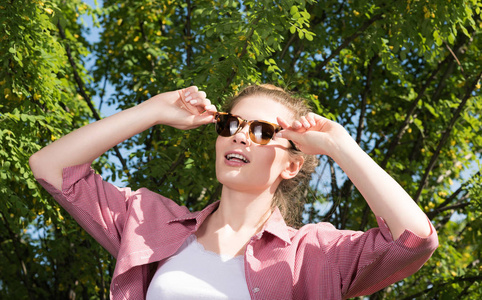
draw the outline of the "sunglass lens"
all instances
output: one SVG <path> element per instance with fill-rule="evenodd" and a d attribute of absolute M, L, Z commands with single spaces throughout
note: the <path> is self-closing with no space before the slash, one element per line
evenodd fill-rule
<path fill-rule="evenodd" d="M 264 145 L 268 143 L 272 138 L 275 132 L 275 131 L 274 127 L 270 124 L 256 121 L 250 124 L 250 137 L 253 142 Z"/>
<path fill-rule="evenodd" d="M 219 115 L 216 121 L 216 129 L 217 133 L 221 136 L 228 137 L 234 135 L 237 131 L 239 126 L 239 122 L 237 118 L 233 116 L 229 115 L 226 115 L 222 114 L 224 115 Z"/>

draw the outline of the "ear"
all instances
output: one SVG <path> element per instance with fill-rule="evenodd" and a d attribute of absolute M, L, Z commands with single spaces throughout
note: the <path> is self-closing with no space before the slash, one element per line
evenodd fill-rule
<path fill-rule="evenodd" d="M 284 179 L 290 179 L 295 177 L 301 169 L 304 162 L 304 158 L 301 156 L 295 156 L 297 157 L 290 158 L 285 169 L 281 172 L 281 177 Z"/>

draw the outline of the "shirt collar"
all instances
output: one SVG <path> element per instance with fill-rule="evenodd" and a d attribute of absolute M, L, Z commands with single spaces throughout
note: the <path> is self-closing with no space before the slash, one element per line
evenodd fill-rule
<path fill-rule="evenodd" d="M 265 231 L 279 238 L 289 245 L 291 244 L 291 241 L 289 233 L 289 228 L 286 224 L 282 215 L 278 207 L 276 207 L 273 211 L 271 215 L 265 224 L 261 232 L 262 233 Z"/>
<path fill-rule="evenodd" d="M 219 201 L 217 201 L 213 203 L 204 208 L 203 210 L 194 212 L 189 212 L 181 216 L 170 220 L 166 223 L 181 222 L 189 220 L 194 220 L 196 223 L 195 228 L 196 232 L 197 230 L 208 216 L 215 210 L 216 210 L 219 205 Z"/>
<path fill-rule="evenodd" d="M 276 207 L 266 222 L 263 228 L 259 234 L 260 237 L 264 231 L 265 231 L 279 238 L 288 244 L 291 244 L 291 241 L 289 233 L 289 229 L 285 222 L 283 217 L 278 207 Z M 196 224 L 194 229 L 197 230 L 208 216 L 215 210 L 219 207 L 219 201 L 216 201 L 200 211 L 193 212 L 189 212 L 177 218 L 169 220 L 168 223 L 177 222 L 181 222 L 189 220 L 195 220 Z"/>

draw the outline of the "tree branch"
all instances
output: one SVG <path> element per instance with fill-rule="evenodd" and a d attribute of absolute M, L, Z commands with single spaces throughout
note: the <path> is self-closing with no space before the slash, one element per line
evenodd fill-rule
<path fill-rule="evenodd" d="M 292 34 L 290 38 L 287 42 L 280 55 L 280 59 L 283 59 L 284 56 L 291 45 L 295 40 L 298 36 L 296 33 L 294 34 Z"/>
<path fill-rule="evenodd" d="M 439 83 L 436 88 L 431 99 L 432 102 L 435 103 L 439 100 L 443 90 L 445 89 L 446 85 L 446 80 L 451 76 L 454 71 L 455 64 L 453 60 L 451 60 L 442 76 L 439 81 Z"/>
<path fill-rule="evenodd" d="M 333 202 L 332 206 L 328 212 L 322 217 L 323 221 L 328 221 L 333 214 L 341 203 L 341 196 L 339 192 L 338 183 L 337 185 L 336 171 L 334 167 L 334 163 L 332 159 L 331 158 L 327 158 L 330 166 L 331 180 L 331 191 Z"/>
<path fill-rule="evenodd" d="M 467 202 L 464 203 L 456 204 L 451 206 L 441 207 L 443 208 L 438 208 L 430 212 L 432 214 L 430 215 L 435 215 L 441 212 L 448 210 L 463 208 L 471 204 Z M 428 217 L 428 214 L 427 215 Z"/>
<path fill-rule="evenodd" d="M 75 81 L 77 84 L 79 94 L 83 97 L 91 111 L 93 115 L 96 120 L 100 120 L 101 119 L 96 110 L 89 95 L 86 93 L 84 84 L 77 70 L 76 64 L 72 56 L 70 46 L 67 42 L 64 43 L 67 56 L 72 69 Z M 114 146 L 113 148 L 115 153 L 122 165 L 124 170 L 128 173 L 126 174 L 129 175 L 129 171 L 125 160 L 121 154 L 118 147 Z M 57 28 L 58 26 L 60 36 L 62 40 L 66 40 L 65 33 L 61 25 L 59 20 L 57 23 Z"/>
<path fill-rule="evenodd" d="M 261 17 L 260 16 L 256 18 L 252 24 L 252 27 L 250 31 L 246 37 L 246 40 L 244 44 L 243 48 L 240 54 L 239 55 L 239 59 L 242 59 L 247 53 L 247 46 L 248 48 L 250 38 L 251 38 L 255 31 L 255 27 L 258 23 Z M 225 88 L 221 94 L 225 94 L 226 91 L 234 79 L 235 76 L 237 72 L 234 69 L 231 74 L 228 78 L 226 82 Z"/>
<path fill-rule="evenodd" d="M 358 125 L 357 130 L 356 141 L 359 145 L 360 144 L 363 131 L 366 114 L 367 107 L 367 100 L 370 90 L 371 86 L 371 82 L 373 70 L 376 61 L 378 57 L 379 56 L 375 55 L 370 60 L 368 67 L 366 78 L 365 87 L 363 92 L 361 96 L 362 100 L 360 104 L 360 113 Z"/>
<path fill-rule="evenodd" d="M 338 56 L 341 51 L 345 48 L 359 36 L 363 34 L 364 31 L 374 23 L 379 20 L 383 19 L 383 17 L 384 13 L 379 13 L 373 17 L 362 24 L 355 32 L 355 33 L 350 36 L 344 40 L 342 44 L 338 46 L 335 50 L 333 50 L 329 56 L 318 65 L 316 69 L 316 73 L 317 73 L 321 72 L 326 65 L 335 57 Z"/>
<path fill-rule="evenodd" d="M 422 98 L 426 90 L 434 79 L 437 73 L 441 70 L 442 66 L 450 60 L 450 56 L 447 56 L 443 61 L 439 63 L 436 69 L 432 72 L 418 92 L 417 97 L 413 102 L 403 122 L 399 128 L 397 134 L 393 140 L 391 141 L 387 151 L 383 160 L 380 165 L 384 170 L 389 160 L 395 149 L 398 145 L 406 130 L 407 129 L 412 117 L 415 112 L 419 102 Z"/>
<path fill-rule="evenodd" d="M 19 272 L 25 285 L 29 299 L 34 299 L 34 290 L 31 284 L 30 276 L 25 265 L 25 261 L 22 258 L 21 253 L 23 252 L 20 248 L 21 246 L 18 239 L 17 240 L 18 235 L 13 231 L 8 222 L 2 211 L 0 211 L 0 217 L 3 221 L 5 228 L 6 228 L 12 242 L 15 250 L 15 254 L 21 267 Z M 26 255 L 27 257 L 31 257 L 30 255 Z"/>
<path fill-rule="evenodd" d="M 406 130 L 411 120 L 412 116 L 415 112 L 419 102 L 422 98 L 426 90 L 432 82 L 445 64 L 450 64 L 443 76 L 447 76 L 448 72 L 451 68 L 450 67 L 456 55 L 452 55 L 448 54 L 443 61 L 438 64 L 436 69 L 432 72 L 420 89 L 417 94 L 417 98 L 413 102 L 406 116 L 404 121 L 399 128 L 396 136 L 391 142 L 385 155 L 384 159 L 380 165 L 384 170 L 389 159 L 398 145 Z M 463 37 L 458 40 L 458 46 L 455 52 L 459 53 L 465 45 L 467 39 L 464 34 Z M 435 92 L 433 99 L 436 99 L 438 96 L 438 92 Z M 441 83 L 437 86 L 439 90 L 442 85 Z"/>
<path fill-rule="evenodd" d="M 420 296 L 425 295 L 429 292 L 433 290 L 437 290 L 447 285 L 449 285 L 460 282 L 467 282 L 471 283 L 476 282 L 480 282 L 482 279 L 482 275 L 478 275 L 480 276 L 471 276 L 467 277 L 463 276 L 456 277 L 455 276 L 453 280 L 447 282 L 443 282 L 439 285 L 435 285 L 435 284 L 428 288 L 420 292 L 413 294 L 402 299 L 403 300 L 407 300 L 416 299 Z"/>
<path fill-rule="evenodd" d="M 188 70 L 191 66 L 192 56 L 193 54 L 192 45 L 191 20 L 192 9 L 192 5 L 190 0 L 186 0 L 187 8 L 186 22 L 184 30 L 186 41 L 187 39 L 186 48 L 186 63 Z"/>
<path fill-rule="evenodd" d="M 467 102 L 471 97 L 474 90 L 478 82 L 482 76 L 482 72 L 475 77 L 473 82 L 466 87 L 466 92 L 464 97 L 459 105 L 455 111 L 454 111 L 452 119 L 450 121 L 448 126 L 444 132 L 430 161 L 425 170 L 425 172 L 422 178 L 417 191 L 414 197 L 414 201 L 417 203 L 428 180 L 429 174 L 432 170 L 440 154 L 442 148 L 449 137 L 453 127 L 460 115 Z"/>
<path fill-rule="evenodd" d="M 367 99 L 370 91 L 372 75 L 373 73 L 373 69 L 379 56 L 375 55 L 370 60 L 368 67 L 366 78 L 365 87 L 361 97 L 362 99 L 360 106 L 360 115 L 357 129 L 356 142 L 360 144 L 363 131 L 366 114 Z M 366 202 L 362 214 L 362 220 L 360 224 L 360 229 L 364 228 L 368 222 L 368 215 L 370 211 L 369 207 Z M 347 183 L 351 189 L 352 183 L 349 179 Z"/>
<path fill-rule="evenodd" d="M 428 219 L 433 219 L 439 213 L 443 211 L 446 211 L 445 207 L 455 199 L 460 193 L 464 191 L 465 187 L 470 183 L 466 182 L 465 182 L 445 200 L 437 207 L 433 210 L 425 214 L 430 218 Z M 480 175 L 480 171 L 479 171 L 473 176 L 478 176 Z"/>

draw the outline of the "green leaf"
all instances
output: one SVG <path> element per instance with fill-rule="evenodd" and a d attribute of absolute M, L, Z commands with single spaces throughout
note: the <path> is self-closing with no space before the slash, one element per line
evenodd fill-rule
<path fill-rule="evenodd" d="M 440 46 L 444 43 L 443 42 L 439 35 L 439 33 L 436 29 L 433 34 L 433 36 L 437 45 Z"/>
<path fill-rule="evenodd" d="M 307 32 L 306 31 L 305 36 L 308 41 L 313 41 L 313 35 L 311 33 Z"/>
<path fill-rule="evenodd" d="M 294 16 L 297 12 L 298 14 L 298 7 L 296 6 L 292 6 L 290 10 L 290 14 Z"/>
<path fill-rule="evenodd" d="M 299 32 L 298 30 L 298 35 L 300 39 L 303 39 L 304 35 L 304 32 L 300 30 Z"/>

